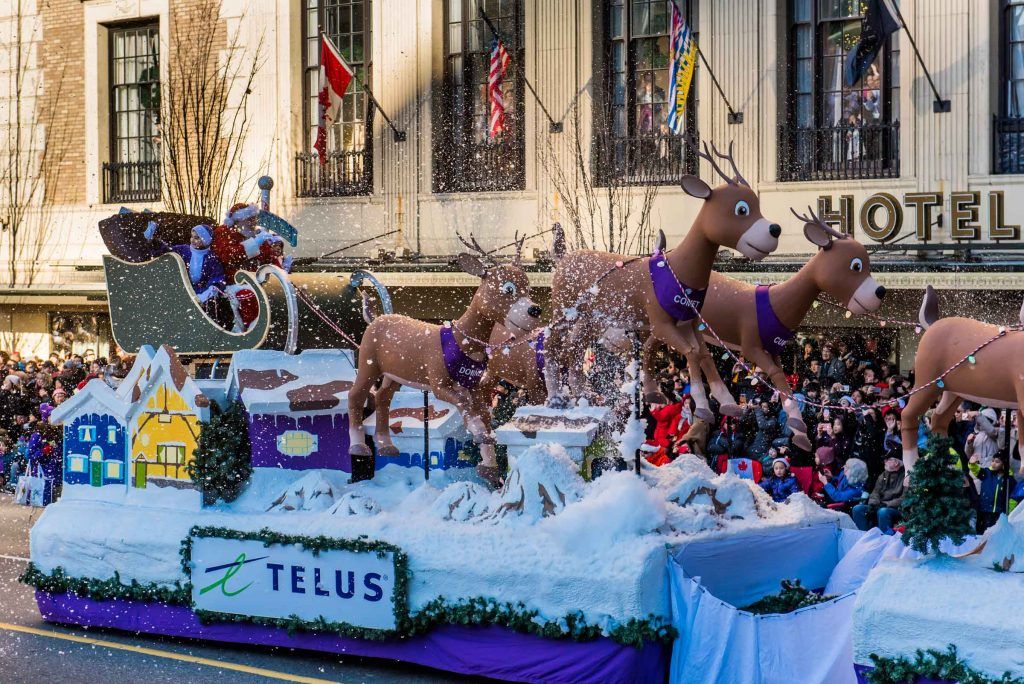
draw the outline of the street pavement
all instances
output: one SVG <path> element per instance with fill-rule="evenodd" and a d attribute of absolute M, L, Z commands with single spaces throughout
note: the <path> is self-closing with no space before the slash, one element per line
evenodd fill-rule
<path fill-rule="evenodd" d="M 423 668 L 382 661 L 283 649 L 230 646 L 97 629 L 72 628 L 45 623 L 39 616 L 32 589 L 16 580 L 26 566 L 29 551 L 29 529 L 43 510 L 15 505 L 9 494 L 0 494 L 0 681 L 4 684 L 39 684 L 45 682 L 103 683 L 188 684 L 291 682 L 318 684 L 323 682 L 432 684 L 442 682 L 468 682 L 473 680 Z"/>

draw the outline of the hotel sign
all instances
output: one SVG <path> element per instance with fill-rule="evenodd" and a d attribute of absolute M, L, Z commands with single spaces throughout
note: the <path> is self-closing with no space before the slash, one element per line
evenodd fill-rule
<path fill-rule="evenodd" d="M 853 195 L 822 195 L 818 197 L 819 213 L 826 222 L 839 226 L 843 232 L 855 235 L 855 226 L 859 226 L 861 234 L 876 242 L 886 243 L 902 235 L 904 225 L 913 226 L 918 242 L 934 242 L 934 227 L 948 228 L 948 239 L 955 241 L 1015 241 L 1021 238 L 1021 225 L 1008 224 L 1005 219 L 1005 199 L 1003 191 L 992 191 L 985 194 L 979 191 L 960 191 L 947 194 L 940 192 L 917 192 L 904 194 L 901 198 L 885 191 L 871 195 L 857 209 Z M 988 206 L 988 222 L 981 222 L 981 206 Z"/>

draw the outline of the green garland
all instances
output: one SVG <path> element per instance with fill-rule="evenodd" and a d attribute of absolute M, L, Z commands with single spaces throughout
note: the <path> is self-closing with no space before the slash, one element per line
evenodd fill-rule
<path fill-rule="evenodd" d="M 962 684 L 1024 684 L 1024 678 L 1012 676 L 1008 671 L 998 678 L 991 678 L 972 668 L 959 658 L 956 646 L 950 644 L 945 652 L 932 649 L 925 651 L 918 649 L 913 661 L 904 656 L 890 658 L 869 654 L 875 669 L 868 673 L 868 684 L 898 684 L 917 681 L 918 677 L 955 682 Z"/>
<path fill-rule="evenodd" d="M 54 594 L 71 594 L 101 601 L 119 599 L 147 602 L 155 602 L 173 605 L 188 604 L 191 599 L 191 589 L 178 582 L 170 586 L 153 583 L 141 584 L 135 580 L 128 584 L 124 584 L 116 570 L 113 577 L 105 580 L 71 577 L 60 566 L 47 575 L 31 561 L 20 577 L 19 581 L 43 592 Z"/>
<path fill-rule="evenodd" d="M 182 542 L 180 553 L 182 569 L 190 581 L 184 585 L 176 583 L 173 589 L 156 585 L 122 584 L 119 576 L 106 580 L 70 578 L 59 568 L 48 577 L 31 566 L 22 577 L 22 581 L 48 593 L 73 593 L 98 600 L 117 598 L 191 606 L 202 622 L 241 622 L 284 628 L 290 633 L 301 631 L 325 632 L 369 640 L 411 637 L 441 625 L 501 626 L 517 632 L 553 639 L 592 640 L 602 637 L 602 627 L 588 623 L 582 611 L 571 613 L 558 620 L 541 620 L 538 611 L 527 609 L 524 603 L 502 603 L 490 598 L 479 597 L 449 601 L 442 596 L 431 601 L 413 616 L 408 611 L 408 590 L 410 575 L 407 557 L 398 547 L 366 538 L 340 539 L 323 536 L 309 537 L 285 534 L 268 529 L 257 532 L 247 532 L 226 528 L 196 526 Z M 195 610 L 192 603 L 191 572 L 192 540 L 194 536 L 212 536 L 230 539 L 261 541 L 265 546 L 299 544 L 316 555 L 327 550 L 346 550 L 358 552 L 395 553 L 395 611 L 398 628 L 390 631 L 370 629 L 322 619 L 311 621 L 294 616 L 287 618 L 269 618 Z M 644 619 L 634 618 L 610 630 L 608 636 L 618 643 L 639 648 L 648 642 L 671 643 L 678 633 L 663 617 L 651 615 Z"/>
<path fill-rule="evenodd" d="M 741 609 L 754 614 L 779 614 L 788 613 L 809 606 L 827 602 L 835 598 L 835 595 L 820 595 L 802 586 L 800 580 L 781 580 L 781 590 L 777 593 L 768 595 Z"/>

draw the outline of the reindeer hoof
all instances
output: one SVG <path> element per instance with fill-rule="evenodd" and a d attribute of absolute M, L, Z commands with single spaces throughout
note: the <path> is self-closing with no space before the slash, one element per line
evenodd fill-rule
<path fill-rule="evenodd" d="M 742 416 L 742 409 L 738 404 L 732 403 L 728 403 L 726 404 L 721 404 L 719 410 L 722 415 L 735 418 Z"/>
<path fill-rule="evenodd" d="M 369 446 L 364 443 L 358 443 L 358 442 L 351 445 L 349 449 L 349 454 L 352 456 L 372 456 L 372 452 Z"/>
<path fill-rule="evenodd" d="M 806 434 L 808 428 L 802 418 L 792 417 L 787 420 L 787 426 L 796 433 L 802 433 Z"/>
<path fill-rule="evenodd" d="M 709 424 L 713 424 L 715 419 L 713 412 L 709 409 L 705 408 L 697 408 L 694 413 L 695 417 L 700 419 L 704 421 Z"/>
<path fill-rule="evenodd" d="M 660 391 L 652 391 L 654 392 L 649 392 L 644 395 L 644 401 L 649 404 L 669 404 L 670 402 L 668 398 Z"/>
<path fill-rule="evenodd" d="M 383 457 L 396 457 L 400 455 L 399 449 L 393 445 L 385 445 L 377 447 L 377 455 Z"/>
<path fill-rule="evenodd" d="M 812 450 L 812 445 L 806 434 L 794 434 L 792 440 L 795 447 L 801 450 L 809 452 Z"/>
<path fill-rule="evenodd" d="M 493 489 L 497 489 L 501 487 L 503 483 L 503 479 L 500 470 L 497 466 L 487 466 L 479 463 L 476 467 L 477 474 L 487 482 Z"/>

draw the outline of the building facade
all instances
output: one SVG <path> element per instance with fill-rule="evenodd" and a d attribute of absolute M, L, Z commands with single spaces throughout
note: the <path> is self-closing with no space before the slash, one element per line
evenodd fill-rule
<path fill-rule="evenodd" d="M 396 302 L 434 306 L 424 317 L 453 314 L 474 280 L 444 267 L 445 258 L 459 250 L 457 231 L 496 247 L 562 223 L 572 243 L 643 254 L 660 228 L 672 244 L 684 235 L 700 204 L 678 188 L 682 174 L 714 175 L 666 125 L 670 0 L 222 0 L 217 31 L 200 25 L 222 53 L 260 64 L 250 82 L 243 68 L 231 80 L 249 125 L 232 172 L 242 179 L 240 200 L 256 199 L 255 177 L 266 172 L 275 179 L 272 207 L 299 227 L 301 269 L 370 267 L 399 292 Z M 779 253 L 760 265 L 727 258 L 717 267 L 750 281 L 781 280 L 812 252 L 789 208 L 817 207 L 826 219 L 871 246 L 876 277 L 893 291 L 884 310 L 893 319 L 914 318 L 924 284 L 966 293 L 944 302 L 949 309 L 1016 322 L 1023 281 L 1019 274 L 1024 188 L 1024 2 L 1016 0 L 901 0 L 898 4 L 947 111 L 942 113 L 905 30 L 891 38 L 864 79 L 852 89 L 842 83 L 844 58 L 858 39 L 864 3 L 854 0 L 679 0 L 680 7 L 733 111 L 724 103 L 704 63 L 698 67 L 685 121 L 689 134 L 725 149 L 731 143 L 739 168 L 760 194 L 763 213 L 784 226 Z M 172 76 L 175 28 L 194 22 L 203 0 L 9 0 L 6 50 L 18 45 L 41 101 L 59 84 L 62 105 L 48 127 L 67 144 L 46 192 L 53 206 L 38 241 L 35 277 L 3 289 L 0 325 L 46 347 L 52 316 L 103 310 L 104 298 L 97 220 L 123 207 L 160 209 L 169 200 L 161 179 L 166 122 L 159 121 Z M 326 165 L 312 156 L 317 112 L 318 35 L 329 34 L 359 77 L 345 96 L 341 122 L 329 132 Z M 489 137 L 489 67 L 494 38 L 477 7 L 493 22 L 512 61 L 502 84 L 507 123 L 501 136 Z M 851 325 L 855 323 L 821 307 L 811 325 Z M 526 256 L 549 249 L 550 233 L 528 239 Z M 913 330 L 898 332 L 902 357 L 913 349 Z M 19 42 L 10 26 L 18 11 L 24 18 Z M 539 267 L 533 281 L 543 288 L 551 275 Z M 12 89 L 3 101 L 12 112 Z"/>

